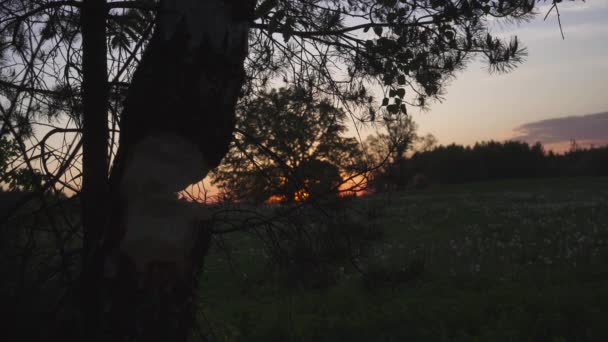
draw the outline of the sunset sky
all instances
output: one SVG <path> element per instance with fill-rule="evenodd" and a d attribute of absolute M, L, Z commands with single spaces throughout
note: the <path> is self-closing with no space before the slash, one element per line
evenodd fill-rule
<path fill-rule="evenodd" d="M 490 74 L 485 63 L 473 62 L 449 84 L 442 103 L 433 103 L 427 112 L 413 111 L 421 135 L 431 133 L 436 136 L 440 144 L 473 144 L 478 141 L 515 139 L 531 142 L 541 141 L 546 148 L 561 152 L 569 148 L 571 139 L 576 139 L 580 146 L 608 144 L 608 0 L 566 1 L 560 4 L 561 21 L 565 37 L 562 41 L 556 14 L 554 10 L 543 22 L 544 16 L 551 6 L 547 5 L 540 6 L 539 14 L 532 22 L 495 26 L 494 33 L 506 36 L 517 35 L 528 51 L 527 60 L 516 69 L 506 74 Z M 362 129 L 361 138 L 374 133 L 374 129 Z M 214 194 L 216 189 L 209 187 L 208 178 L 206 184 Z"/>
<path fill-rule="evenodd" d="M 540 140 L 554 148 L 568 145 L 571 138 L 583 143 L 608 144 L 608 110 L 608 0 L 587 0 L 584 4 L 580 0 L 573 2 L 566 1 L 559 5 L 565 40 L 562 40 L 555 12 L 551 13 L 545 22 L 543 18 L 549 6 L 540 7 L 543 14 L 538 16 L 533 22 L 496 28 L 507 35 L 517 35 L 528 50 L 528 56 L 524 64 L 507 74 L 489 74 L 483 63 L 472 63 L 448 86 L 444 103 L 434 103 L 429 112 L 417 113 L 413 116 L 420 126 L 420 133 L 433 133 L 442 144 L 456 143 L 467 144 L 489 139 L 502 140 L 515 137 L 532 142 Z M 588 114 L 605 113 L 598 115 Z"/>
<path fill-rule="evenodd" d="M 490 74 L 482 62 L 473 62 L 448 85 L 443 103 L 432 103 L 428 112 L 410 110 L 419 126 L 419 134 L 433 133 L 441 144 L 472 144 L 478 141 L 516 139 L 531 142 L 541 141 L 548 148 L 560 151 L 568 148 L 571 139 L 576 139 L 582 147 L 608 144 L 608 0 L 577 0 L 560 2 L 561 18 L 565 39 L 562 40 L 555 10 L 543 21 L 551 5 L 542 5 L 533 22 L 504 25 L 494 24 L 493 32 L 505 36 L 517 35 L 528 50 L 528 58 L 518 68 L 506 74 Z M 373 130 L 364 130 L 361 135 L 363 139 Z"/>

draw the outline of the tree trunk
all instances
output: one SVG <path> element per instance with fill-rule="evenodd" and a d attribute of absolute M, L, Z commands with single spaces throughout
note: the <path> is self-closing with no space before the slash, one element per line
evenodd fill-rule
<path fill-rule="evenodd" d="M 82 90 L 83 112 L 83 183 L 81 199 L 82 209 L 82 220 L 84 239 L 83 268 L 81 282 L 81 299 L 84 322 L 84 333 L 88 341 L 95 341 L 100 332 L 101 312 L 101 302 L 99 287 L 102 274 L 102 261 L 99 248 L 104 230 L 106 226 L 108 214 L 106 208 L 108 189 L 108 133 L 107 110 L 108 91 L 107 83 L 106 42 L 105 24 L 106 16 L 105 0 L 85 0 L 82 5 L 81 20 L 83 48 L 83 77 Z"/>
<path fill-rule="evenodd" d="M 110 307 L 108 327 L 114 340 L 186 341 L 194 320 L 193 296 L 195 288 L 196 271 L 200 270 L 210 242 L 210 228 L 201 226 L 204 216 L 199 207 L 176 199 L 176 193 L 192 183 L 200 181 L 209 171 L 217 166 L 227 151 L 235 124 L 235 107 L 244 79 L 243 63 L 247 53 L 249 26 L 255 1 L 221 0 L 162 0 L 155 32 L 132 81 L 121 120 L 120 144 L 110 181 L 113 200 L 112 222 L 104 240 Z"/>

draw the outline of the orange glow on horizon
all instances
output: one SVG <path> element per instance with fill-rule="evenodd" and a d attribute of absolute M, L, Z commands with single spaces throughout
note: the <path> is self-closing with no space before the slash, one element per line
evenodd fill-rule
<path fill-rule="evenodd" d="M 265 201 L 264 202 L 264 203 L 269 204 L 276 204 L 285 202 L 287 200 L 285 196 L 281 195 L 272 195 Z"/>
<path fill-rule="evenodd" d="M 365 196 L 371 194 L 370 190 L 367 186 L 367 177 L 364 175 L 358 175 L 353 177 L 349 177 L 343 174 L 343 183 L 338 187 L 340 197 L 356 196 L 357 197 Z"/>
<path fill-rule="evenodd" d="M 305 189 L 300 189 L 294 193 L 293 198 L 295 202 L 303 202 L 309 199 L 310 195 Z"/>
<path fill-rule="evenodd" d="M 226 201 L 230 201 L 230 196 L 211 184 L 207 180 L 190 185 L 185 189 L 177 193 L 178 198 L 190 202 L 195 202 L 203 204 L 209 204 L 218 203 Z M 342 174 L 342 182 L 338 188 L 338 196 L 343 197 L 347 197 L 351 196 L 358 197 L 369 195 L 373 193 L 367 187 L 367 177 L 364 175 L 351 176 L 346 174 Z M 266 204 L 278 204 L 287 202 L 291 199 L 296 202 L 303 202 L 309 200 L 311 195 L 305 189 L 301 189 L 293 193 L 293 197 L 289 198 L 284 195 L 275 194 L 267 198 L 264 202 Z"/>

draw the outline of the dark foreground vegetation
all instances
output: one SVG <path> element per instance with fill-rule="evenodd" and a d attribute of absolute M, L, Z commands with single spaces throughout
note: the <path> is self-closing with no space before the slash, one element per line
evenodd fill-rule
<path fill-rule="evenodd" d="M 327 105 L 342 107 L 355 126 L 385 124 L 391 133 L 403 132 L 396 123 L 408 123 L 412 111 L 441 99 L 449 82 L 479 56 L 491 72 L 508 72 L 523 62 L 528 52 L 517 36 L 506 37 L 498 25 L 529 21 L 537 14 L 557 17 L 560 31 L 559 0 L 473 0 L 459 1 L 417 0 L 111 0 L 13 0 L 0 2 L 0 186 L 27 193 L 11 208 L 2 208 L 0 223 L 0 329 L 3 338 L 20 341 L 112 341 L 189 342 L 196 329 L 198 273 L 231 269 L 213 259 L 203 268 L 211 240 L 220 246 L 228 231 L 252 232 L 262 244 L 248 243 L 253 252 L 264 246 L 270 261 L 264 271 L 264 259 L 234 253 L 229 262 L 246 264 L 237 283 L 219 274 L 220 286 L 206 282 L 203 300 L 210 309 L 208 331 L 199 331 L 203 339 L 227 340 L 401 339 L 408 334 L 426 341 L 437 335 L 445 340 L 507 330 L 539 332 L 546 327 L 563 327 L 562 321 L 525 329 L 513 324 L 499 325 L 507 311 L 495 309 L 497 317 L 487 329 L 480 325 L 473 330 L 427 309 L 453 307 L 443 302 L 441 280 L 446 274 L 465 275 L 463 281 L 447 281 L 450 291 L 470 277 L 460 269 L 475 270 L 473 283 L 492 259 L 474 249 L 468 263 L 442 264 L 433 253 L 441 240 L 408 245 L 425 234 L 391 235 L 392 219 L 379 220 L 383 211 L 414 210 L 419 203 L 353 201 L 354 208 L 348 209 L 333 190 L 330 200 L 313 198 L 336 186 L 345 169 L 360 175 L 368 168 L 353 158 L 350 140 L 338 139 L 345 116 Z M 268 196 L 282 195 L 287 204 L 263 209 L 237 206 L 216 213 L 179 199 L 175 194 L 221 168 L 219 164 L 233 144 L 239 153 L 266 152 L 236 159 L 238 173 L 228 172 L 227 184 L 242 180 L 263 188 L 236 187 L 254 203 L 264 202 Z M 420 313 L 385 295 L 402 293 L 403 286 L 438 287 L 431 299 L 413 292 L 405 297 L 422 299 Z M 274 304 L 278 293 L 304 293 L 291 302 L 308 317 L 296 317 L 282 306 L 257 302 L 267 298 Z M 305 135 L 275 135 L 297 121 L 285 120 L 285 106 L 294 116 L 306 114 L 295 131 Z M 354 293 L 337 306 L 335 296 L 324 299 L 309 297 L 341 287 L 340 294 Z M 569 337 L 583 329 L 578 325 L 567 331 L 557 330 L 538 338 Z M 249 111 L 258 112 L 260 125 L 243 126 L 240 118 Z M 284 144 L 301 147 L 299 155 L 278 155 Z M 426 212 L 426 226 L 451 206 L 444 204 L 439 212 Z M 384 245 L 403 240 L 402 258 Z M 230 319 L 231 301 L 239 305 L 237 323 Z M 267 183 L 251 171 L 260 169 L 276 181 Z M 315 150 L 305 136 L 325 137 Z M 269 90 L 280 85 L 290 89 L 283 97 Z M 403 221 L 398 227 L 406 232 L 419 221 Z M 408 139 L 397 139 L 399 152 L 406 152 Z M 272 105 L 279 97 L 287 101 L 283 108 Z M 363 274 L 363 291 L 353 269 Z M 330 114 L 311 121 L 314 111 Z M 276 166 L 294 168 L 294 173 L 284 173 Z M 406 265 L 388 262 L 408 257 Z M 291 96 L 304 103 L 289 104 Z M 323 170 L 323 178 L 309 179 Z M 421 321 L 433 316 L 431 325 Z"/>
<path fill-rule="evenodd" d="M 201 305 L 199 309 L 200 334 L 218 341 L 608 341 L 608 208 L 608 178 L 554 178 L 538 180 L 517 180 L 482 182 L 472 184 L 432 186 L 423 190 L 384 193 L 356 199 L 351 204 L 354 208 L 332 222 L 334 231 L 349 232 L 348 244 L 337 234 L 314 235 L 313 214 L 307 215 L 309 221 L 300 220 L 300 227 L 312 234 L 298 244 L 283 245 L 285 265 L 274 262 L 276 249 L 258 239 L 260 231 L 242 232 L 217 238 L 207 262 L 200 289 Z M 277 206 L 262 209 L 268 214 L 286 209 Z"/>

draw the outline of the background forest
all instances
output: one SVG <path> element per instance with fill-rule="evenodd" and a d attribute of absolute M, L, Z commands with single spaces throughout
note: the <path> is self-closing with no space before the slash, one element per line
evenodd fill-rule
<path fill-rule="evenodd" d="M 440 144 L 434 135 L 419 133 L 417 120 L 446 96 L 447 87 L 471 65 L 482 65 L 494 78 L 513 72 L 529 54 L 517 35 L 504 30 L 511 25 L 531 25 L 536 15 L 556 21 L 552 32 L 564 38 L 563 18 L 577 15 L 579 2 L 520 0 L 9 0 L 0 2 L 0 293 L 3 336 L 17 340 L 186 342 L 194 341 L 605 341 L 608 337 L 606 311 L 608 307 L 608 146 L 581 148 L 573 141 L 567 153 L 547 152 L 542 145 L 496 138 L 470 145 Z M 565 55 L 581 69 L 589 62 Z"/>

